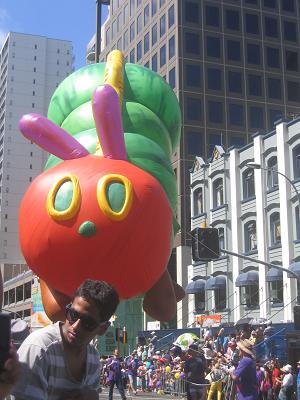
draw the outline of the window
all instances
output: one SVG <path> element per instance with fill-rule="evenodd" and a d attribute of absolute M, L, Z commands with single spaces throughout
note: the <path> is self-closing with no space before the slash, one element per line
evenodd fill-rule
<path fill-rule="evenodd" d="M 149 3 L 144 9 L 144 26 L 146 26 L 149 21 Z"/>
<path fill-rule="evenodd" d="M 274 8 L 275 9 L 277 4 L 277 0 L 264 0 L 264 7 L 270 8 Z"/>
<path fill-rule="evenodd" d="M 297 28 L 296 23 L 288 21 L 284 21 L 283 23 L 284 27 L 284 40 L 295 42 L 297 41 Z"/>
<path fill-rule="evenodd" d="M 258 282 L 251 285 L 244 286 L 240 288 L 241 304 L 249 308 L 257 308 L 259 305 L 259 286 Z"/>
<path fill-rule="evenodd" d="M 137 47 L 137 61 L 139 61 L 142 57 L 142 42 L 140 42 L 142 41 L 138 42 Z"/>
<path fill-rule="evenodd" d="M 238 148 L 243 147 L 245 144 L 245 137 L 237 135 L 230 135 L 229 138 L 229 147 L 232 146 Z"/>
<path fill-rule="evenodd" d="M 261 77 L 256 75 L 249 74 L 248 77 L 248 94 L 252 96 L 262 96 L 262 86 Z"/>
<path fill-rule="evenodd" d="M 218 124 L 223 122 L 223 109 L 222 102 L 209 100 L 208 103 L 208 116 L 209 122 L 214 123 L 218 123 Z"/>
<path fill-rule="evenodd" d="M 172 36 L 169 40 L 169 59 L 170 59 L 175 56 L 175 36 Z"/>
<path fill-rule="evenodd" d="M 156 14 L 157 10 L 157 0 L 151 0 L 151 15 L 154 16 Z"/>
<path fill-rule="evenodd" d="M 16 289 L 16 302 L 24 301 L 23 300 L 23 285 L 19 285 L 21 286 L 17 286 Z"/>
<path fill-rule="evenodd" d="M 126 50 L 128 46 L 128 31 L 127 29 L 124 33 L 123 40 L 123 49 Z"/>
<path fill-rule="evenodd" d="M 110 29 L 109 27 L 106 31 L 105 36 L 106 44 L 107 46 L 110 42 Z"/>
<path fill-rule="evenodd" d="M 201 100 L 197 98 L 193 98 L 189 97 L 186 100 L 186 111 L 187 119 L 191 121 L 201 121 Z"/>
<path fill-rule="evenodd" d="M 198 33 L 185 32 L 185 49 L 187 53 L 193 54 L 197 55 L 200 54 L 200 37 Z"/>
<path fill-rule="evenodd" d="M 286 56 L 286 69 L 289 71 L 298 71 L 298 53 L 293 51 L 288 50 L 285 52 Z"/>
<path fill-rule="evenodd" d="M 215 290 L 214 291 L 215 307 L 216 311 L 218 310 L 222 310 L 226 309 L 226 286 L 225 286 Z"/>
<path fill-rule="evenodd" d="M 135 36 L 135 26 L 133 22 L 130 26 L 130 41 L 133 41 Z"/>
<path fill-rule="evenodd" d="M 114 39 L 117 33 L 117 19 L 113 21 L 112 26 L 112 39 Z"/>
<path fill-rule="evenodd" d="M 256 226 L 256 222 L 254 221 L 249 221 L 249 222 L 245 224 L 244 229 L 245 250 L 246 253 L 253 251 L 257 249 L 257 241 Z"/>
<path fill-rule="evenodd" d="M 241 52 L 240 43 L 239 41 L 229 40 L 227 42 L 227 56 L 228 60 L 236 61 L 240 61 L 241 59 Z"/>
<path fill-rule="evenodd" d="M 242 76 L 240 72 L 230 71 L 228 73 L 228 86 L 229 92 L 236 93 L 242 93 Z"/>
<path fill-rule="evenodd" d="M 244 106 L 241 104 L 235 104 L 231 103 L 230 105 L 229 103 L 229 121 L 230 125 L 235 126 L 244 126 Z"/>
<path fill-rule="evenodd" d="M 140 13 L 137 18 L 137 34 L 139 34 L 141 32 L 142 28 L 142 14 Z"/>
<path fill-rule="evenodd" d="M 223 180 L 224 179 L 220 178 L 213 182 L 213 202 L 214 208 L 222 206 L 224 204 L 223 185 Z"/>
<path fill-rule="evenodd" d="M 202 290 L 201 291 L 197 293 L 194 295 L 195 307 L 195 312 L 198 313 L 199 313 L 205 310 L 205 292 L 206 291 Z"/>
<path fill-rule="evenodd" d="M 219 27 L 220 23 L 219 8 L 217 7 L 211 6 L 207 6 L 205 7 L 206 25 L 217 27 Z"/>
<path fill-rule="evenodd" d="M 129 12 L 128 8 L 128 4 L 127 3 L 124 7 L 123 12 L 123 24 L 126 24 L 128 20 L 129 15 L 128 10 Z"/>
<path fill-rule="evenodd" d="M 203 213 L 203 192 L 202 188 L 197 188 L 193 193 L 193 216 L 195 217 Z"/>
<path fill-rule="evenodd" d="M 214 68 L 208 68 L 207 71 L 207 85 L 208 89 L 213 90 L 220 90 L 222 89 L 222 85 L 221 70 Z"/>
<path fill-rule="evenodd" d="M 160 50 L 160 68 L 162 68 L 166 63 L 166 47 L 165 45 L 161 47 Z"/>
<path fill-rule="evenodd" d="M 32 298 L 31 297 L 31 280 L 30 282 L 26 282 L 24 286 L 24 300 Z"/>
<path fill-rule="evenodd" d="M 255 196 L 254 174 L 254 170 L 251 168 L 250 168 L 245 171 L 244 171 L 242 175 L 243 183 L 243 199 L 246 200 Z"/>
<path fill-rule="evenodd" d="M 185 18 L 186 22 L 191 23 L 199 24 L 199 19 L 200 21 L 199 14 L 199 5 L 197 2 L 187 1 L 185 3 Z"/>
<path fill-rule="evenodd" d="M 281 81 L 280 79 L 272 78 L 268 78 L 268 97 L 274 99 L 281 99 Z"/>
<path fill-rule="evenodd" d="M 281 235 L 280 220 L 280 216 L 278 212 L 274 212 L 276 213 L 271 214 L 270 219 L 270 232 L 271 246 L 277 245 L 281 243 Z"/>
<path fill-rule="evenodd" d="M 279 49 L 277 48 L 273 48 L 267 47 L 266 52 L 267 62 L 267 66 L 273 68 L 280 68 L 280 56 Z"/>
<path fill-rule="evenodd" d="M 299 206 L 296 206 L 295 209 L 295 213 L 296 229 L 296 239 L 299 240 L 300 238 L 300 219 L 299 210 Z"/>
<path fill-rule="evenodd" d="M 258 65 L 261 63 L 260 50 L 260 46 L 255 44 L 248 43 L 247 46 L 247 61 L 249 64 L 253 64 Z"/>
<path fill-rule="evenodd" d="M 269 282 L 268 283 L 269 287 L 269 291 L 271 299 L 270 300 L 273 305 L 276 305 L 283 304 L 283 280 L 275 280 L 277 281 Z"/>
<path fill-rule="evenodd" d="M 157 60 L 157 54 L 154 54 L 152 58 L 151 64 L 152 66 L 152 70 L 155 72 L 157 72 L 157 65 L 158 67 Z"/>
<path fill-rule="evenodd" d="M 294 175 L 294 179 L 296 179 L 300 177 L 300 144 L 293 149 L 293 161 Z"/>
<path fill-rule="evenodd" d="M 169 71 L 169 84 L 173 90 L 176 86 L 176 78 L 175 67 L 173 68 Z"/>
<path fill-rule="evenodd" d="M 146 54 L 149 50 L 149 33 L 146 33 L 145 37 L 144 38 L 144 54 Z"/>
<path fill-rule="evenodd" d="M 277 19 L 268 17 L 265 17 L 265 35 L 271 37 L 278 37 L 278 23 Z"/>
<path fill-rule="evenodd" d="M 122 38 L 120 37 L 117 42 L 117 44 L 116 48 L 120 50 L 122 50 Z"/>
<path fill-rule="evenodd" d="M 295 11 L 295 7 L 294 0 L 281 0 L 281 6 L 283 11 L 293 12 Z"/>
<path fill-rule="evenodd" d="M 152 31 L 152 47 L 157 41 L 157 24 L 155 24 L 154 26 L 153 24 Z"/>
<path fill-rule="evenodd" d="M 15 289 L 11 289 L 10 291 L 9 289 L 9 304 L 11 304 L 15 303 Z"/>
<path fill-rule="evenodd" d="M 203 139 L 201 134 L 197 132 L 187 132 L 187 151 L 189 155 L 199 155 L 203 154 Z"/>
<path fill-rule="evenodd" d="M 166 32 L 166 18 L 164 14 L 160 19 L 160 37 L 162 37 Z"/>
<path fill-rule="evenodd" d="M 283 117 L 283 112 L 281 110 L 271 109 L 269 111 L 269 125 L 270 129 L 273 129 L 274 127 L 274 123 Z"/>
<path fill-rule="evenodd" d="M 264 127 L 264 123 L 263 110 L 261 107 L 251 106 L 250 109 L 250 128 L 262 128 Z"/>
<path fill-rule="evenodd" d="M 206 53 L 208 57 L 220 58 L 221 53 L 220 48 L 220 39 L 215 37 L 207 37 L 206 40 Z"/>
<path fill-rule="evenodd" d="M 288 97 L 288 101 L 300 102 L 300 91 L 299 82 L 291 81 L 287 81 L 287 87 Z"/>
<path fill-rule="evenodd" d="M 135 49 L 132 49 L 130 53 L 130 63 L 135 63 Z"/>
<path fill-rule="evenodd" d="M 175 20 L 174 11 L 174 5 L 173 5 L 169 8 L 168 13 L 168 27 L 171 28 L 174 24 Z"/>
<path fill-rule="evenodd" d="M 239 29 L 239 12 L 235 10 L 226 10 L 225 13 L 226 28 L 231 30 L 235 30 L 238 31 Z"/>
<path fill-rule="evenodd" d="M 220 134 L 209 134 L 208 137 L 208 154 L 213 154 L 215 146 L 217 145 L 221 145 L 222 143 L 222 135 Z"/>
<path fill-rule="evenodd" d="M 201 86 L 201 70 L 199 65 L 194 65 L 189 64 L 185 65 L 185 78 L 187 86 L 197 87 L 200 88 Z"/>
<path fill-rule="evenodd" d="M 252 14 L 246 14 L 246 32 L 252 34 L 258 34 L 259 32 L 258 15 Z"/>
<path fill-rule="evenodd" d="M 268 190 L 270 190 L 278 186 L 278 177 L 277 168 L 278 170 L 277 158 L 278 157 L 274 156 L 270 158 L 267 163 L 267 186 Z"/>
<path fill-rule="evenodd" d="M 161 7 L 165 4 L 165 0 L 159 0 L 160 6 Z"/>
<path fill-rule="evenodd" d="M 220 249 L 225 249 L 225 239 L 224 228 L 219 228 L 218 231 L 219 241 L 219 245 Z"/>

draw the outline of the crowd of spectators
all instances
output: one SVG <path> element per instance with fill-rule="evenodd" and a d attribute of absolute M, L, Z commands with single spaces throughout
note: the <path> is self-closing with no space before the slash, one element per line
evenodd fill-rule
<path fill-rule="evenodd" d="M 300 392 L 300 375 L 298 376 L 297 366 L 300 371 L 300 361 L 294 368 L 289 364 L 280 362 L 269 354 L 266 360 L 257 360 L 255 356 L 255 345 L 269 337 L 273 333 L 271 324 L 265 328 L 258 327 L 255 331 L 243 330 L 238 333 L 233 332 L 226 336 L 222 328 L 214 337 L 208 328 L 204 333 L 203 338 L 193 344 L 194 350 L 202 366 L 197 372 L 198 380 L 193 371 L 189 371 L 190 361 L 193 357 L 191 348 L 184 349 L 179 346 L 174 346 L 163 350 L 151 342 L 144 346 L 140 345 L 127 357 L 121 358 L 117 351 L 110 357 L 101 357 L 102 370 L 101 375 L 101 385 L 110 387 L 110 399 L 112 399 L 112 387 L 115 383 L 124 399 L 128 396 L 136 395 L 140 392 L 156 392 L 160 394 L 182 394 L 189 391 L 189 386 L 191 382 L 204 390 L 209 400 L 216 399 L 234 399 L 239 390 L 239 380 L 234 375 L 238 370 L 243 354 L 250 356 L 256 369 L 254 373 L 255 387 L 258 399 L 265 400 L 289 400 L 297 397 L 297 388 Z M 188 394 L 188 399 L 193 398 Z M 240 394 L 239 399 L 244 399 Z M 116 359 L 118 364 L 116 369 Z"/>

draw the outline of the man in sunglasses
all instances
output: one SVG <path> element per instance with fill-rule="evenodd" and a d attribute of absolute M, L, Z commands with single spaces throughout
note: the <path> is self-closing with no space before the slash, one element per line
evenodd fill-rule
<path fill-rule="evenodd" d="M 66 322 L 59 322 L 34 332 L 25 340 L 18 351 L 22 369 L 22 375 L 21 379 L 13 391 L 13 399 L 18 400 L 98 400 L 100 389 L 100 368 L 99 355 L 95 348 L 90 343 L 96 335 L 103 335 L 110 324 L 109 320 L 114 313 L 119 303 L 118 293 L 107 283 L 102 281 L 86 280 L 76 291 L 72 302 L 66 306 Z"/>

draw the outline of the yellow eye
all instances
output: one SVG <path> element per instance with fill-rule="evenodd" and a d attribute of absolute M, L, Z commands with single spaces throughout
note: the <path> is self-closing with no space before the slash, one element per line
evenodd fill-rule
<path fill-rule="evenodd" d="M 47 197 L 46 207 L 49 216 L 58 221 L 68 220 L 74 217 L 78 211 L 80 207 L 81 201 L 81 195 L 79 183 L 78 178 L 72 175 L 67 175 L 54 184 L 49 193 Z"/>
<path fill-rule="evenodd" d="M 131 207 L 133 198 L 133 191 L 131 182 L 125 177 L 121 175 L 115 174 L 111 174 L 103 177 L 99 180 L 97 187 L 97 197 L 99 205 L 104 214 L 111 219 L 116 221 L 120 221 L 127 217 Z"/>

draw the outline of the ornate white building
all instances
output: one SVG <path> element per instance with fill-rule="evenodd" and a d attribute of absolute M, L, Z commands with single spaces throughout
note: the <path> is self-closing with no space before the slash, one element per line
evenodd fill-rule
<path fill-rule="evenodd" d="M 191 229 L 203 226 L 218 228 L 219 232 L 220 247 L 241 254 L 269 263 L 276 264 L 300 274 L 300 225 L 299 214 L 300 170 L 300 118 L 290 121 L 279 120 L 273 131 L 266 134 L 258 133 L 253 136 L 253 143 L 239 149 L 231 148 L 226 153 L 221 146 L 216 146 L 210 162 L 205 162 L 201 157 L 196 157 L 191 173 Z M 222 314 L 222 322 L 235 322 L 243 317 L 261 317 L 271 319 L 275 322 L 287 322 L 293 320 L 293 307 L 296 303 L 296 278 L 289 277 L 287 273 L 247 260 L 233 256 L 223 255 L 213 263 L 195 262 L 188 267 L 189 324 L 193 323 L 196 314 Z"/>

